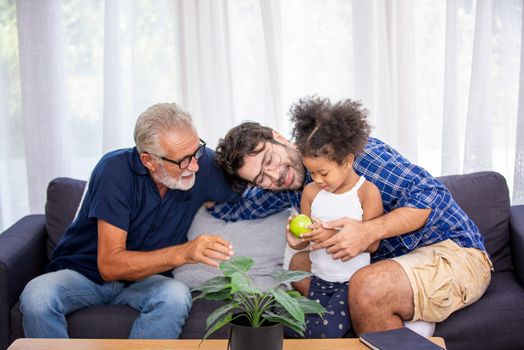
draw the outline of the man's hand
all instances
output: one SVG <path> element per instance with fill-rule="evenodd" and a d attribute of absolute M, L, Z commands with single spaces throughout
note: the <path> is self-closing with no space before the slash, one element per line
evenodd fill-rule
<path fill-rule="evenodd" d="M 234 254 L 232 245 L 227 241 L 219 236 L 211 235 L 203 235 L 184 244 L 185 254 L 185 260 L 189 263 L 203 263 L 217 268 L 220 263 L 215 260 L 222 261 L 227 260 Z"/>
<path fill-rule="evenodd" d="M 322 224 L 323 229 L 332 230 L 342 227 L 341 228 L 338 233 L 335 234 L 330 238 L 322 242 L 313 244 L 311 248 L 314 250 L 325 248 L 327 253 L 332 255 L 333 259 L 341 259 L 342 261 L 346 261 L 367 250 L 369 246 L 373 244 L 376 240 L 368 230 L 364 222 L 345 217 L 340 219 L 328 222 Z"/>

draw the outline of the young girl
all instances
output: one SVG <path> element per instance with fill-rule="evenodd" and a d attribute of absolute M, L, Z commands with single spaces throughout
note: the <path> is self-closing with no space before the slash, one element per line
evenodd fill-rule
<path fill-rule="evenodd" d="M 303 214 L 310 216 L 314 219 L 313 230 L 307 239 L 296 238 L 287 231 L 287 237 L 290 247 L 297 250 L 305 249 L 318 235 L 337 234 L 334 230 L 328 233 L 320 223 L 347 217 L 359 220 L 368 220 L 383 214 L 382 198 L 377 187 L 355 172 L 353 165 L 354 160 L 365 148 L 370 130 L 366 120 L 366 112 L 359 103 L 347 100 L 333 105 L 327 104 L 329 111 L 316 109 L 302 103 L 297 104 L 292 111 L 293 135 L 305 166 L 314 180 L 303 189 L 300 209 Z M 313 315 L 307 319 L 306 337 L 317 338 L 340 338 L 350 329 L 350 322 L 348 306 L 348 282 L 353 274 L 362 267 L 370 264 L 370 253 L 377 249 L 380 242 L 376 241 L 366 253 L 362 253 L 347 261 L 335 260 L 324 248 L 310 253 L 312 275 L 307 298 L 321 302 L 327 311 L 322 318 Z"/>

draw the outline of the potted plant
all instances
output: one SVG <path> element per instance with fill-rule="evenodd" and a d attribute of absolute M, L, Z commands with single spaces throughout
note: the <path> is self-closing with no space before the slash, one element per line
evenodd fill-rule
<path fill-rule="evenodd" d="M 283 324 L 303 336 L 305 329 L 305 313 L 315 313 L 321 315 L 326 310 L 317 302 L 306 298 L 296 291 L 287 291 L 282 288 L 282 284 L 300 280 L 311 275 L 309 272 L 280 270 L 272 274 L 276 284 L 265 292 L 254 286 L 247 272 L 254 264 L 253 259 L 246 257 L 235 257 L 220 264 L 220 268 L 224 276 L 213 277 L 192 290 L 201 292 L 194 300 L 200 299 L 224 301 L 226 304 L 219 308 L 209 315 L 206 325 L 207 331 L 203 340 L 222 327 L 231 323 L 229 342 L 232 350 L 241 349 L 248 349 L 281 350 L 283 345 Z"/>

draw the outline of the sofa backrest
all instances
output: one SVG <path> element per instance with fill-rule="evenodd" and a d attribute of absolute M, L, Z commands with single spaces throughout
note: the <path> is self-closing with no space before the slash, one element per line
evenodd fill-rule
<path fill-rule="evenodd" d="M 459 205 L 475 223 L 484 237 L 486 248 L 492 259 L 494 265 L 495 271 L 507 271 L 512 269 L 509 229 L 509 216 L 510 208 L 509 191 L 504 177 L 498 173 L 489 171 L 462 175 L 455 175 L 442 177 L 438 178 L 449 190 Z"/>
<path fill-rule="evenodd" d="M 486 246 L 488 252 L 492 258 L 496 271 L 507 271 L 512 269 L 511 253 L 509 243 L 509 216 L 510 204 L 508 187 L 503 176 L 495 172 L 479 172 L 470 174 L 446 176 L 438 178 L 450 191 L 453 197 L 457 202 L 477 225 L 485 238 Z M 48 236 L 47 253 L 49 259 L 58 241 L 73 220 L 80 202 L 86 182 L 68 178 L 56 178 L 50 182 L 47 192 L 47 199 L 45 211 Z"/>
<path fill-rule="evenodd" d="M 47 243 L 47 257 L 50 260 L 57 243 L 73 220 L 81 200 L 86 183 L 85 181 L 68 178 L 56 178 L 49 183 L 47 190 L 47 198 L 45 208 L 45 213 L 46 229 L 48 234 Z"/>

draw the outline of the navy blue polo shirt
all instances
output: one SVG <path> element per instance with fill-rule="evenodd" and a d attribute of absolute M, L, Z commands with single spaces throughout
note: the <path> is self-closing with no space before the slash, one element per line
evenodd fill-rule
<path fill-rule="evenodd" d="M 199 166 L 194 185 L 189 191 L 168 190 L 164 198 L 160 198 L 159 192 L 148 171 L 141 162 L 136 148 L 115 150 L 107 154 L 101 159 L 94 169 L 88 184 L 88 188 L 77 217 L 67 230 L 57 246 L 52 259 L 47 267 L 47 271 L 54 271 L 62 269 L 73 269 L 100 285 L 104 282 L 100 275 L 97 265 L 97 247 L 98 241 L 97 220 L 101 219 L 127 232 L 126 249 L 132 251 L 151 251 L 187 242 L 187 232 L 196 213 L 205 201 L 229 202 L 239 200 L 240 196 L 231 190 L 223 176 L 221 169 L 215 164 L 214 151 L 207 148 L 198 162 Z M 161 274 L 171 276 L 170 270 Z"/>

